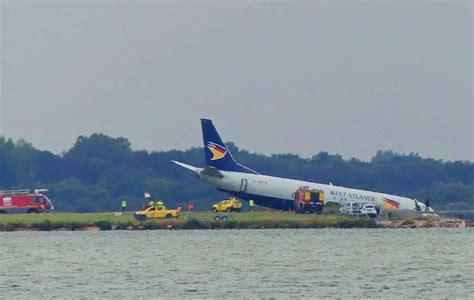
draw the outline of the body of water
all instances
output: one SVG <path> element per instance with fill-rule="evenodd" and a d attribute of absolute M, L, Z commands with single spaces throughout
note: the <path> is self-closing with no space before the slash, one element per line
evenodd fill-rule
<path fill-rule="evenodd" d="M 452 229 L 430 228 L 426 229 L 340 229 L 230 230 L 148 231 L 72 232 L 0 232 L 0 297 L 5 299 L 16 298 L 186 298 L 192 297 L 205 298 L 288 298 L 292 297 L 377 298 L 472 298 L 474 294 L 474 228 Z"/>

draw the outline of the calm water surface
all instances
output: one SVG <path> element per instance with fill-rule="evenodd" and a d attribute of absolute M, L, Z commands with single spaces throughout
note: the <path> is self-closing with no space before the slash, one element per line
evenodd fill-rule
<path fill-rule="evenodd" d="M 432 229 L 321 230 L 220 230 L 115 232 L 0 232 L 0 299 L 18 298 L 187 298 L 288 298 L 292 297 L 373 298 L 474 298 L 474 228 L 456 229 Z"/>

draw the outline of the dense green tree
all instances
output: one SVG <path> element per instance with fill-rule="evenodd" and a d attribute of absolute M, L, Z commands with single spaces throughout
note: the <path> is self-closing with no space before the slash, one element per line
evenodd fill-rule
<path fill-rule="evenodd" d="M 15 141 L 0 136 L 0 189 L 45 187 L 50 189 L 49 194 L 59 211 L 108 211 L 118 209 L 121 199 L 126 198 L 131 208 L 138 208 L 144 202 L 143 195 L 144 191 L 150 191 L 155 199 L 163 199 L 170 207 L 183 206 L 193 200 L 198 209 L 209 209 L 210 204 L 226 196 L 196 178 L 196 175 L 173 164 L 170 160 L 177 160 L 198 166 L 204 166 L 204 151 L 202 147 L 180 151 L 176 150 L 155 152 L 140 150 L 133 150 L 128 139 L 121 137 L 115 138 L 96 133 L 89 136 L 80 136 L 72 147 L 62 155 L 56 155 L 46 151 L 39 151 L 23 140 Z M 338 155 L 321 152 L 307 159 L 294 154 L 274 154 L 269 156 L 240 149 L 230 141 L 227 145 L 235 158 L 245 165 L 263 174 L 352 187 L 397 194 L 424 199 L 429 198 L 436 208 L 474 208 L 474 163 L 465 161 L 447 162 L 421 157 L 415 153 L 405 155 L 389 151 L 378 151 L 369 163 L 354 158 L 347 160 Z"/>

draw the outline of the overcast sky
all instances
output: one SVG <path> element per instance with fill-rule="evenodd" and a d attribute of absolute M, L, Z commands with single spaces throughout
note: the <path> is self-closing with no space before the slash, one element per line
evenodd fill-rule
<path fill-rule="evenodd" d="M 7 1 L 1 0 L 1 78 L 0 135 L 30 141 L 35 147 L 59 153 L 70 148 L 78 136 L 97 132 L 129 138 L 135 149 L 158 150 L 181 149 L 202 145 L 199 118 L 204 117 L 213 119 L 224 140 L 253 152 L 272 153 L 294 153 L 309 157 L 321 150 L 367 160 L 379 149 L 392 149 L 398 152 L 419 152 L 422 156 L 448 160 L 474 160 L 473 61 L 473 2 L 437 3 L 420 2 L 386 3 L 364 2 L 260 3 L 238 2 L 228 3 L 133 1 Z"/>

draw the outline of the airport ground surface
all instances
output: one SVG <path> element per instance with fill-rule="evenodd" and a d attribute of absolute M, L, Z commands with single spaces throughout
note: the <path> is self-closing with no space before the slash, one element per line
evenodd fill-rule
<path fill-rule="evenodd" d="M 0 231 L 14 231 L 19 230 L 30 231 L 75 230 L 140 230 L 163 229 L 252 229 L 275 228 L 398 228 L 441 227 L 468 227 L 473 225 L 469 222 L 457 219 L 432 217 L 426 218 L 409 218 L 388 220 L 380 218 L 375 219 L 342 216 L 335 214 L 316 215 L 312 214 L 296 214 L 289 212 L 262 211 L 258 212 L 224 213 L 200 212 L 183 212 L 178 219 L 157 219 L 140 222 L 134 219 L 132 212 L 118 213 L 64 213 L 22 214 L 0 215 Z M 218 215 L 222 220 L 215 220 Z"/>

